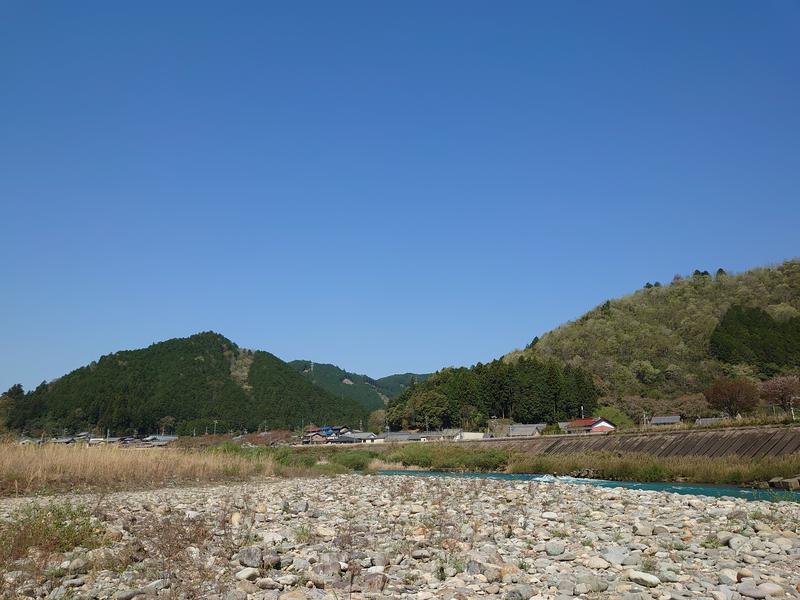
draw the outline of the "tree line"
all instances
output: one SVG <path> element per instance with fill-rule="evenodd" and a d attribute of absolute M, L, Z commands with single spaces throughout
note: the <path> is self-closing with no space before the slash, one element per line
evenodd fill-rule
<path fill-rule="evenodd" d="M 386 406 L 386 421 L 391 430 L 412 428 L 428 430 L 451 427 L 470 429 L 484 428 L 490 418 L 509 418 L 521 423 L 556 422 L 592 415 L 596 408 L 599 392 L 588 372 L 580 368 L 565 366 L 554 360 L 541 360 L 534 358 L 524 358 L 514 362 L 495 361 L 485 364 L 479 363 L 470 368 L 450 368 L 439 371 L 423 382 L 413 384 Z"/>

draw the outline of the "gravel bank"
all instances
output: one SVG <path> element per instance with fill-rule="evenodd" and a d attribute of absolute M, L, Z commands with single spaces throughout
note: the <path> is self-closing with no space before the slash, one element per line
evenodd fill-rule
<path fill-rule="evenodd" d="M 34 557 L 1 567 L 5 597 L 90 598 L 219 598 L 224 600 L 387 597 L 415 599 L 493 597 L 509 599 L 599 597 L 627 600 L 702 598 L 721 600 L 800 597 L 800 504 L 756 502 L 566 484 L 404 476 L 344 476 L 314 479 L 270 479 L 234 485 L 118 493 L 103 498 L 84 496 L 69 499 L 90 506 L 107 533 L 105 546 L 92 550 L 78 549 L 43 560 Z M 32 500 L 7 499 L 0 501 L 0 518 L 8 520 L 16 508 Z"/>

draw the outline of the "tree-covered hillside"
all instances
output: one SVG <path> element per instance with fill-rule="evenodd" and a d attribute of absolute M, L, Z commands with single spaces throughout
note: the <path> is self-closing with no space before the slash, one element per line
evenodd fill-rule
<path fill-rule="evenodd" d="M 731 276 L 720 269 L 715 275 L 697 271 L 690 277 L 676 277 L 669 285 L 649 284 L 633 294 L 602 304 L 578 319 L 545 334 L 524 350 L 507 355 L 506 360 L 512 362 L 524 357 L 554 358 L 569 365 L 582 367 L 592 373 L 603 393 L 613 397 L 638 396 L 670 398 L 701 391 L 716 379 L 723 376 L 762 378 L 779 373 L 797 372 L 798 367 L 796 349 L 800 343 L 796 318 L 800 315 L 800 261 L 794 260 L 773 267 L 755 269 Z M 780 342 L 779 361 L 774 360 L 776 340 Z M 717 330 L 715 345 L 710 344 Z"/>
<path fill-rule="evenodd" d="M 301 427 L 304 423 L 343 422 L 353 425 L 365 417 L 366 411 L 351 399 L 337 397 L 312 384 L 288 365 L 269 353 L 241 349 L 221 335 L 209 332 L 158 343 L 147 348 L 110 354 L 57 380 L 42 384 L 33 391 L 12 399 L 7 409 L 9 426 L 18 430 L 60 432 L 63 427 L 72 431 L 85 429 L 118 433 L 158 431 L 164 427 L 186 433 L 212 431 L 216 424 L 216 430 Z"/>
<path fill-rule="evenodd" d="M 374 379 L 364 375 L 348 372 L 332 364 L 313 363 L 305 360 L 298 360 L 287 363 L 292 367 L 308 378 L 316 385 L 337 396 L 354 399 L 370 411 L 384 408 L 386 402 L 395 398 L 414 381 L 422 381 L 427 378 L 428 374 L 419 375 L 410 373 L 393 375 L 378 379 Z"/>
<path fill-rule="evenodd" d="M 420 384 L 411 386 L 396 399 L 389 403 L 386 418 L 391 429 L 407 428 L 436 429 L 443 427 L 457 427 L 468 429 L 484 429 L 490 417 L 510 418 L 523 423 L 556 422 L 593 414 L 599 395 L 590 374 L 582 369 L 562 365 L 556 360 L 522 359 L 511 363 L 497 360 L 485 365 L 479 363 L 471 368 L 450 368 L 439 371 Z"/>

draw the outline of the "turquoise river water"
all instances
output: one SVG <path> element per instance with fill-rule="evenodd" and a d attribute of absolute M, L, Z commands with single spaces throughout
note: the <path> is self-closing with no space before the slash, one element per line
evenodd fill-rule
<path fill-rule="evenodd" d="M 483 478 L 519 481 L 561 482 L 574 484 L 589 485 L 600 487 L 619 487 L 628 489 L 660 491 L 682 494 L 699 495 L 717 497 L 733 497 L 751 500 L 780 501 L 789 501 L 800 502 L 800 493 L 794 492 L 765 489 L 756 489 L 722 485 L 683 483 L 638 482 L 577 478 L 565 476 L 555 477 L 551 475 L 533 474 L 516 474 L 481 472 L 453 472 L 410 470 L 382 470 L 378 473 L 385 475 L 409 475 L 435 477 Z"/>

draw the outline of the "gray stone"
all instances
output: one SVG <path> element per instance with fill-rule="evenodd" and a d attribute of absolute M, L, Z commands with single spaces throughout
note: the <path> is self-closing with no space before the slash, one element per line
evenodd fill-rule
<path fill-rule="evenodd" d="M 260 568 L 262 564 L 262 549 L 257 546 L 250 546 L 246 547 L 240 548 L 238 555 L 238 560 L 242 566 Z"/>
<path fill-rule="evenodd" d="M 720 584 L 729 585 L 734 585 L 738 582 L 737 571 L 733 569 L 724 568 L 719 571 L 718 575 Z"/>
<path fill-rule="evenodd" d="M 767 592 L 756 587 L 751 583 L 743 583 L 738 586 L 737 591 L 743 596 L 750 598 L 758 599 L 762 599 L 767 597 Z"/>
<path fill-rule="evenodd" d="M 620 547 L 615 547 L 608 550 L 601 555 L 603 559 L 613 565 L 622 565 L 623 562 L 628 555 L 628 550 Z"/>
<path fill-rule="evenodd" d="M 585 585 L 589 588 L 589 591 L 596 592 L 602 592 L 608 590 L 608 583 L 603 578 L 593 575 L 582 575 L 577 577 L 577 583 Z"/>
<path fill-rule="evenodd" d="M 378 593 L 382 592 L 389 578 L 383 573 L 369 573 L 364 576 L 364 591 L 370 593 Z"/>
<path fill-rule="evenodd" d="M 562 554 L 566 551 L 566 546 L 564 542 L 560 541 L 550 541 L 545 546 L 545 550 L 548 556 L 557 556 Z"/>
<path fill-rule="evenodd" d="M 606 569 L 610 566 L 609 562 L 602 558 L 597 556 L 595 556 L 588 559 L 585 564 L 588 568 L 595 569 Z"/>
<path fill-rule="evenodd" d="M 504 597 L 505 600 L 529 600 L 534 594 L 534 590 L 530 585 L 518 584 L 510 587 L 506 589 Z"/>
<path fill-rule="evenodd" d="M 291 586 L 296 584 L 299 580 L 298 576 L 293 574 L 288 574 L 277 578 L 277 582 L 285 586 Z"/>
<path fill-rule="evenodd" d="M 251 567 L 247 567 L 240 570 L 234 575 L 237 580 L 252 580 L 256 579 L 259 575 L 259 569 Z"/>
<path fill-rule="evenodd" d="M 656 587 L 661 583 L 660 579 L 654 575 L 640 571 L 632 570 L 627 573 L 628 579 L 633 582 L 646 587 Z"/>
<path fill-rule="evenodd" d="M 764 591 L 767 595 L 776 596 L 781 596 L 785 594 L 783 587 L 775 583 L 771 582 L 765 582 L 758 585 L 757 588 L 762 591 Z"/>
<path fill-rule="evenodd" d="M 748 542 L 747 538 L 741 535 L 736 534 L 732 536 L 727 540 L 727 544 L 732 550 L 737 551 Z"/>

